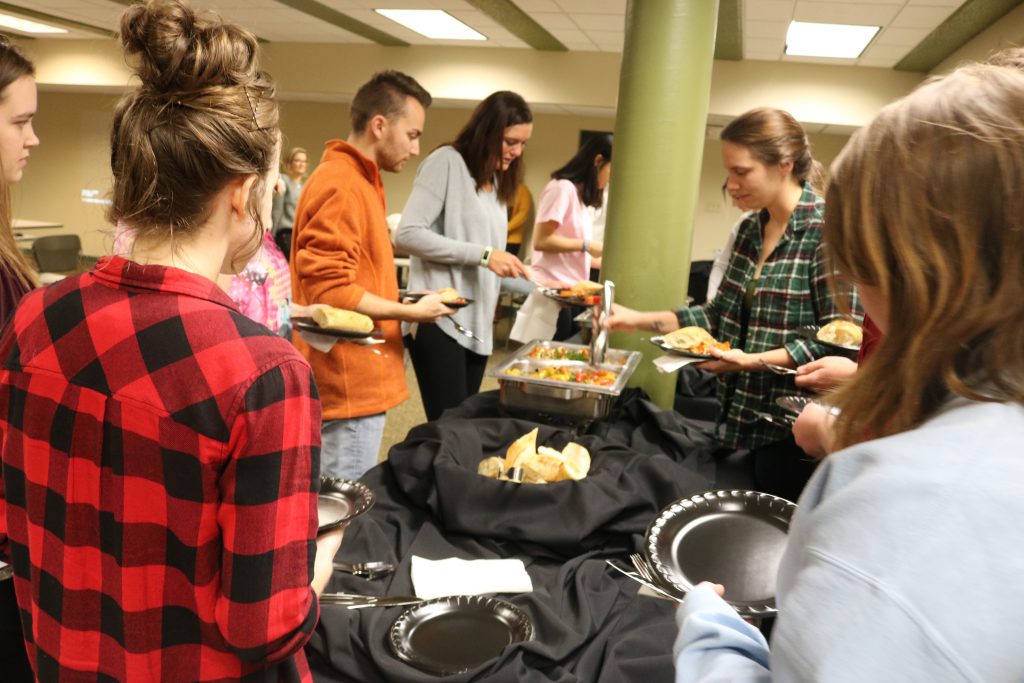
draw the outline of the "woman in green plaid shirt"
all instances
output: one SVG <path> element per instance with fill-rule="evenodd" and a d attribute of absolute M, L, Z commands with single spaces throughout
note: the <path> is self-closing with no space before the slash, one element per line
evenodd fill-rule
<path fill-rule="evenodd" d="M 757 411 L 783 416 L 783 410 L 774 404 L 777 397 L 801 393 L 790 378 L 765 371 L 764 362 L 793 368 L 828 354 L 822 345 L 797 337 L 794 330 L 803 325 L 821 325 L 841 316 L 828 285 L 829 270 L 821 233 L 825 203 L 816 190 L 824 180 L 821 164 L 813 160 L 804 130 L 786 111 L 760 107 L 735 118 L 721 133 L 723 161 L 727 174 L 726 189 L 738 207 L 751 212 L 740 227 L 728 267 L 716 298 L 706 304 L 672 311 L 641 312 L 616 305 L 606 325 L 617 330 L 647 330 L 664 333 L 686 326 L 702 326 L 718 339 L 732 343 L 730 352 L 712 351 L 718 358 L 698 366 L 718 375 L 720 437 L 725 448 L 752 450 L 757 488 L 795 501 L 815 464 L 796 446 L 788 430 L 757 418 Z M 849 304 L 859 322 L 860 313 L 855 293 L 851 292 Z"/>

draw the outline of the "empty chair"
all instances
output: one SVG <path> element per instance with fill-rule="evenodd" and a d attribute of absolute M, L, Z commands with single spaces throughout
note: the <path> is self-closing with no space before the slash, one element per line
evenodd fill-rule
<path fill-rule="evenodd" d="M 80 266 L 81 244 L 80 237 L 74 233 L 67 235 L 53 235 L 36 238 L 32 245 L 32 252 L 40 272 L 64 273 L 77 270 Z"/>

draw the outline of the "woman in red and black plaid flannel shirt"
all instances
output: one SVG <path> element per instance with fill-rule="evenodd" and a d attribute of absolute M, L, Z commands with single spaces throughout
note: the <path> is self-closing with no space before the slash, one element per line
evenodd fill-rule
<path fill-rule="evenodd" d="M 131 258 L 104 257 L 92 271 L 26 295 L 0 342 L 0 425 L 3 471 L 0 553 L 12 563 L 29 657 L 39 680 L 199 681 L 311 679 L 302 649 L 318 619 L 318 602 L 311 584 L 323 589 L 341 534 L 316 545 L 320 409 L 310 369 L 289 343 L 242 315 L 214 282 L 219 273 L 237 272 L 258 248 L 269 213 L 279 142 L 274 84 L 259 68 L 255 36 L 239 27 L 200 17 L 176 0 L 155 0 L 130 7 L 122 18 L 120 39 L 142 83 L 116 107 L 112 135 L 113 202 L 109 218 L 126 222 L 136 234 Z"/>

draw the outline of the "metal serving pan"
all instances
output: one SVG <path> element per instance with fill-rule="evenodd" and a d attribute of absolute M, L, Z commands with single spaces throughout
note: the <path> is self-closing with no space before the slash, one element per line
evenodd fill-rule
<path fill-rule="evenodd" d="M 500 387 L 499 403 L 508 408 L 589 419 L 598 419 L 608 415 L 616 397 L 621 394 L 629 378 L 637 368 L 641 358 L 640 352 L 609 349 L 605 356 L 605 362 L 596 366 L 589 366 L 586 362 L 533 359 L 528 356 L 534 349 L 540 347 L 550 349 L 561 347 L 571 350 L 590 350 L 586 345 L 537 340 L 525 345 L 506 361 L 492 369 L 487 375 L 497 379 Z M 613 372 L 618 376 L 611 386 L 600 386 L 529 377 L 525 373 L 544 367 L 561 366 L 598 369 Z M 507 375 L 509 369 L 521 370 L 523 375 Z"/>

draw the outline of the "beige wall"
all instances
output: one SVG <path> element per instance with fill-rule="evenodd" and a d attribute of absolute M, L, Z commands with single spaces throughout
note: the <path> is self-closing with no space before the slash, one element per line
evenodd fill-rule
<path fill-rule="evenodd" d="M 108 198 L 110 189 L 108 140 L 111 112 L 118 96 L 112 95 L 41 91 L 36 127 L 43 144 L 33 152 L 24 181 L 15 188 L 15 215 L 20 218 L 58 221 L 82 236 L 85 253 L 96 255 L 108 253 L 111 241 L 102 206 L 81 202 L 81 190 L 98 190 L 102 198 Z M 575 151 L 580 129 L 612 131 L 615 121 L 605 117 L 562 116 L 542 113 L 536 115 L 535 130 L 526 153 L 527 183 L 536 199 L 553 170 L 568 160 Z M 722 172 L 719 141 L 709 139 L 705 145 L 698 210 L 694 218 L 693 259 L 707 259 L 724 243 L 729 229 L 740 213 L 721 197 Z M 282 125 L 286 146 L 304 146 L 315 166 L 326 140 L 348 135 L 348 108 L 345 104 L 298 101 L 282 102 Z M 424 155 L 456 134 L 471 113 L 468 108 L 431 107 L 422 146 Z M 400 212 L 412 187 L 418 158 L 399 174 L 384 174 L 389 212 Z M 845 142 L 844 136 L 810 135 L 815 156 L 828 165 Z M 688 218 L 679 216 L 680 225 Z"/>

